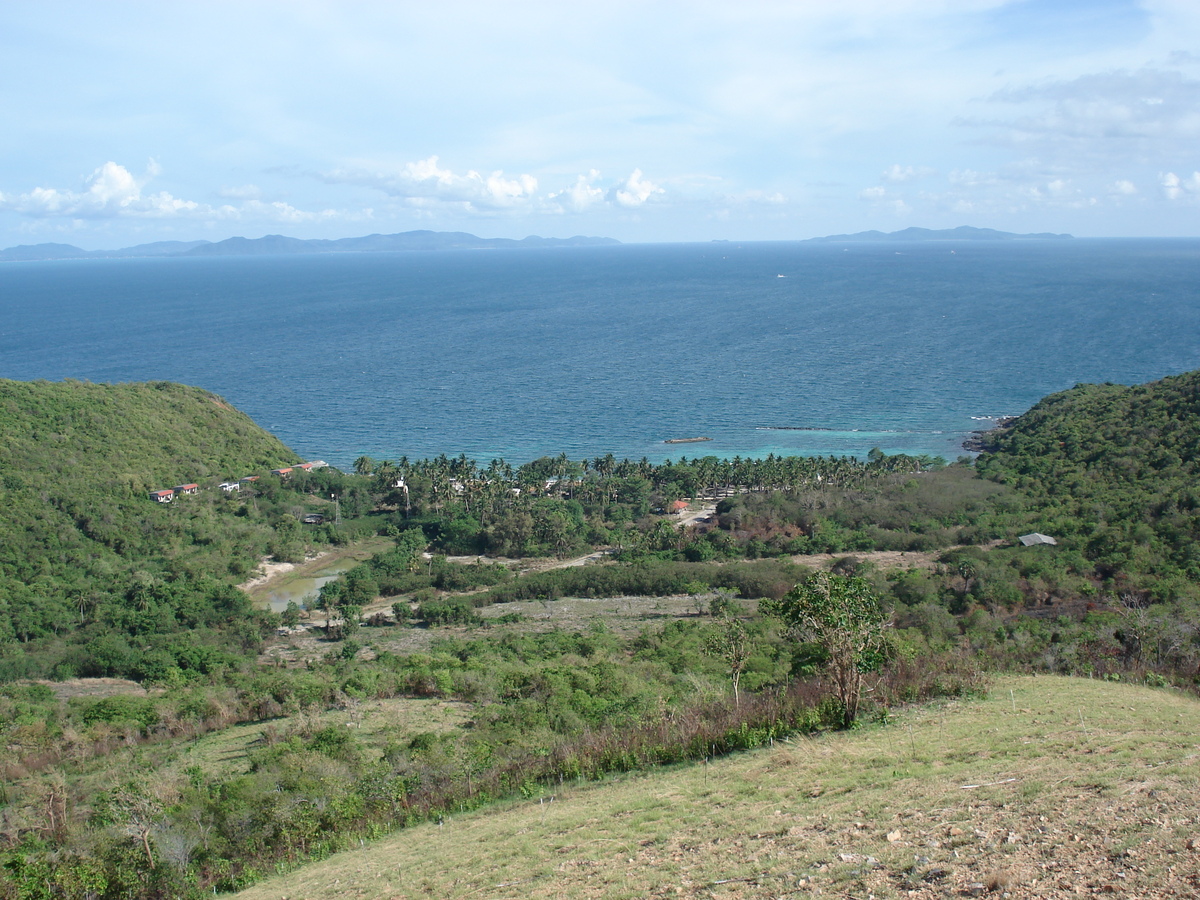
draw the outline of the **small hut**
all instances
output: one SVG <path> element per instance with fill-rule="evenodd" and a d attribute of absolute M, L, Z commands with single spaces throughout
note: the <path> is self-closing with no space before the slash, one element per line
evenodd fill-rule
<path fill-rule="evenodd" d="M 1018 538 L 1023 546 L 1047 545 L 1056 546 L 1057 542 L 1055 538 L 1039 533 L 1035 532 L 1029 534 L 1023 535 Z"/>

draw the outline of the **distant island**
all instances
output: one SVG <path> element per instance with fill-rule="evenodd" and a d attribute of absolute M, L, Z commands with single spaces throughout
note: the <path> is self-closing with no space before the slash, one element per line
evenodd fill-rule
<path fill-rule="evenodd" d="M 69 244 L 49 243 L 16 246 L 0 251 L 0 262 L 82 259 L 267 255 L 354 252 L 416 252 L 458 250 L 584 247 L 620 245 L 620 240 L 604 237 L 576 236 L 565 238 L 548 238 L 529 236 L 523 239 L 483 238 L 469 233 L 418 230 L 387 235 L 379 234 L 333 240 L 317 239 L 304 240 L 281 235 L 269 235 L 255 239 L 235 237 L 220 241 L 161 241 L 112 250 L 87 251 Z M 875 230 L 811 238 L 804 242 L 881 242 L 1056 240 L 1071 239 L 1073 235 L 1046 233 L 1019 234 L 969 226 L 937 230 L 913 227 L 890 233 Z"/>
<path fill-rule="evenodd" d="M 478 249 L 520 249 L 618 245 L 614 238 L 578 236 L 562 239 L 530 236 L 520 240 L 501 238 L 481 238 L 468 233 L 418 230 L 388 235 L 378 234 L 333 240 L 305 240 L 279 235 L 269 235 L 256 239 L 234 237 L 219 242 L 199 241 L 166 241 L 143 244 L 115 250 L 87 251 L 69 244 L 49 243 L 16 246 L 0 251 L 0 261 L 30 261 L 76 259 L 265 255 L 352 252 L 400 252 Z"/>
<path fill-rule="evenodd" d="M 898 231 L 887 233 L 876 230 L 811 238 L 806 242 L 863 242 L 886 241 L 893 242 L 966 241 L 1056 240 L 1071 239 L 1071 234 L 1038 233 L 1018 234 L 987 228 L 977 228 L 969 226 L 960 226 L 956 228 L 935 230 L 917 227 L 911 227 Z"/>

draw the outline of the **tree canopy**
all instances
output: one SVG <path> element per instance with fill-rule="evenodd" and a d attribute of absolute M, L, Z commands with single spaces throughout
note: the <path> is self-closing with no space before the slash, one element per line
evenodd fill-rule
<path fill-rule="evenodd" d="M 889 618 L 883 611 L 869 583 L 863 578 L 834 575 L 821 572 L 802 582 L 781 599 L 765 599 L 759 607 L 763 612 L 777 617 L 800 639 L 815 644 L 825 655 L 824 667 L 840 705 L 844 726 L 849 727 L 855 722 L 863 690 L 864 675 L 879 668 L 884 659 L 885 631 Z"/>

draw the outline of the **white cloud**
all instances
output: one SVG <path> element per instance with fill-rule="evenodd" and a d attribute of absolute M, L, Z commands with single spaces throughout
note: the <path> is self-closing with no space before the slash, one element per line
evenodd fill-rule
<path fill-rule="evenodd" d="M 996 174 L 991 172 L 981 172 L 970 169 L 962 169 L 949 172 L 948 180 L 953 185 L 963 187 L 974 187 L 996 185 L 999 180 Z"/>
<path fill-rule="evenodd" d="M 302 210 L 282 201 L 264 202 L 257 200 L 249 200 L 234 212 L 237 218 L 260 218 L 287 224 L 303 224 L 331 220 L 346 219 L 347 215 L 337 210 L 329 209 L 313 212 Z"/>
<path fill-rule="evenodd" d="M 1132 196 L 1138 193 L 1137 187 L 1130 180 L 1117 180 L 1111 187 L 1111 193 L 1119 195 Z"/>
<path fill-rule="evenodd" d="M 581 212 L 604 200 L 604 191 L 592 183 L 600 177 L 600 172 L 592 168 L 587 175 L 578 175 L 574 184 L 558 192 L 550 194 L 548 198 L 557 202 L 569 209 L 576 212 Z"/>
<path fill-rule="evenodd" d="M 225 198 L 242 201 L 239 205 L 227 204 L 216 206 L 178 198 L 165 191 L 147 193 L 144 189 L 151 178 L 161 173 L 161 167 L 151 159 L 144 175 L 138 178 L 123 166 L 111 161 L 99 167 L 87 178 L 81 191 L 38 187 L 20 195 L 0 194 L 0 209 L 16 212 L 35 219 L 65 218 L 76 222 L 117 218 L 168 218 L 177 217 L 213 221 L 265 221 L 288 224 L 317 222 L 331 220 L 358 220 L 371 217 L 371 210 L 350 213 L 332 209 L 309 212 L 282 201 L 266 202 L 260 199 L 261 191 L 254 185 L 221 189 L 218 193 Z"/>
<path fill-rule="evenodd" d="M 38 187 L 21 195 L 4 195 L 0 200 L 0 207 L 34 217 L 65 217 L 81 219 L 94 219 L 121 216 L 163 217 L 200 210 L 200 204 L 176 198 L 166 191 L 143 196 L 142 189 L 149 179 L 161 171 L 152 159 L 143 178 L 137 178 L 121 165 L 110 161 L 97 168 L 86 180 L 82 191 Z"/>
<path fill-rule="evenodd" d="M 329 184 L 348 183 L 375 188 L 391 196 L 403 199 L 410 205 L 419 208 L 448 204 L 458 206 L 469 211 L 495 211 L 529 206 L 536 195 L 538 183 L 535 177 L 527 173 L 507 178 L 501 170 L 485 176 L 472 169 L 461 175 L 439 165 L 439 157 L 434 155 L 425 159 L 407 163 L 401 170 L 393 172 L 372 172 L 361 170 L 336 170 L 321 177 Z"/>
<path fill-rule="evenodd" d="M 1122 70 L 1084 75 L 1074 79 L 999 91 L 990 100 L 1029 107 L 1029 112 L 1007 122 L 973 122 L 1002 129 L 993 139 L 1015 145 L 1064 148 L 1083 146 L 1092 157 L 1111 153 L 1127 158 L 1131 147 L 1153 148 L 1157 154 L 1191 148 L 1200 134 L 1200 81 L 1188 78 L 1179 72 L 1145 68 L 1134 72 Z"/>
<path fill-rule="evenodd" d="M 644 176 L 640 168 L 634 169 L 630 175 L 605 189 L 598 184 L 600 173 L 598 169 L 589 169 L 587 175 L 576 175 L 574 183 L 560 191 L 539 195 L 537 178 L 528 174 L 509 176 L 498 170 L 486 176 L 469 168 L 466 174 L 459 174 L 439 163 L 437 156 L 431 156 L 394 170 L 340 169 L 318 176 L 328 184 L 346 184 L 370 187 L 400 199 L 411 208 L 429 211 L 448 208 L 471 212 L 561 212 L 565 210 L 580 212 L 606 202 L 627 209 L 636 209 L 667 191 Z"/>
<path fill-rule="evenodd" d="M 399 199 L 409 208 L 429 212 L 441 209 L 457 209 L 467 213 L 524 212 L 560 213 L 565 210 L 583 212 L 605 202 L 624 208 L 640 208 L 652 198 L 666 193 L 664 188 L 644 177 L 642 170 L 637 167 L 628 177 L 605 189 L 599 184 L 600 172 L 595 169 L 576 176 L 574 182 L 561 190 L 545 194 L 539 193 L 539 181 L 532 173 L 509 176 L 498 170 L 486 176 L 472 169 L 460 174 L 441 165 L 438 156 L 434 155 L 390 171 L 361 168 L 337 170 L 320 175 L 321 180 L 331 184 L 351 184 L 374 188 Z"/>
<path fill-rule="evenodd" d="M 891 209 L 895 214 L 903 214 L 909 212 L 911 208 L 904 198 L 891 192 L 881 186 L 873 186 L 861 190 L 858 194 L 858 199 Z"/>
<path fill-rule="evenodd" d="M 640 168 L 636 168 L 625 181 L 611 190 L 609 194 L 610 199 L 622 207 L 633 208 L 639 207 L 646 203 L 652 196 L 665 193 L 664 189 L 644 178 Z"/>
<path fill-rule="evenodd" d="M 1183 198 L 1193 198 L 1200 195 L 1200 172 L 1194 172 L 1189 178 L 1182 178 L 1173 172 L 1168 172 L 1161 176 L 1160 181 L 1164 194 L 1168 200 L 1174 201 Z"/>
<path fill-rule="evenodd" d="M 901 166 L 898 164 L 894 164 L 884 171 L 881 176 L 885 180 L 891 182 L 903 182 L 928 177 L 936 174 L 936 170 L 926 167 Z"/>

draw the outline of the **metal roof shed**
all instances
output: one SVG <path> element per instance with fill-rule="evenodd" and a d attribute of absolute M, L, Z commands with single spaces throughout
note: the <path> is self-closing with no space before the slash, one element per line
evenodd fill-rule
<path fill-rule="evenodd" d="M 1055 538 L 1036 532 L 1025 535 L 1019 536 L 1019 540 L 1024 546 L 1045 545 L 1057 546 L 1057 542 Z"/>

